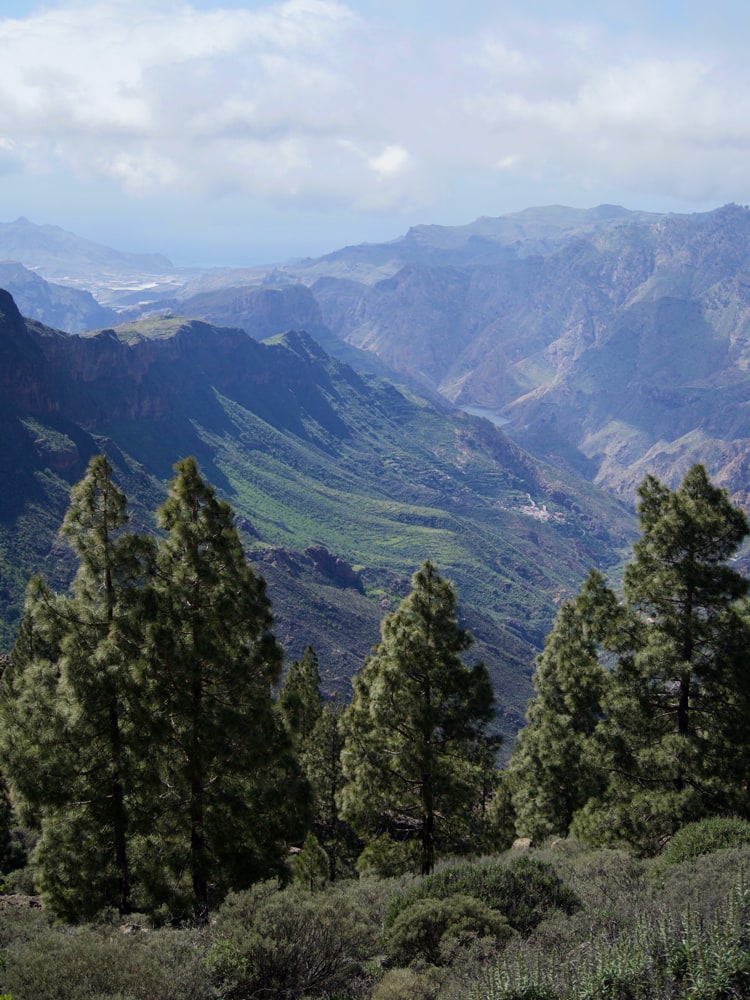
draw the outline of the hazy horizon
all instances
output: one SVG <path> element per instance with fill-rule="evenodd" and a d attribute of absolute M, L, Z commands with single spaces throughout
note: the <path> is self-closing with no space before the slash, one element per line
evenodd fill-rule
<path fill-rule="evenodd" d="M 53 224 L 91 240 L 131 252 L 162 252 L 178 266 L 257 265 L 330 252 L 344 245 L 395 239 L 418 223 L 453 225 L 554 203 L 583 209 L 610 202 L 633 210 L 694 212 L 746 200 L 750 161 L 750 70 L 743 47 L 750 11 L 736 2 L 664 4 L 599 2 L 476 2 L 464 5 L 386 0 L 264 0 L 55 0 L 6 0 L 0 20 L 0 219 Z"/>

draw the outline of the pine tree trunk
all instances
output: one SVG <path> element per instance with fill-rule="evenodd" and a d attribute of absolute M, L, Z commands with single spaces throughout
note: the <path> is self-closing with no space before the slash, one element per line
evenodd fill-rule
<path fill-rule="evenodd" d="M 204 784 L 199 733 L 203 708 L 203 686 L 201 669 L 199 664 L 194 673 L 192 694 L 193 726 L 190 767 L 190 844 L 192 879 L 193 890 L 200 919 L 206 919 L 208 914 L 208 886 L 205 853 L 206 847 L 204 825 Z"/>
<path fill-rule="evenodd" d="M 421 871 L 423 875 L 429 874 L 433 871 L 435 858 L 434 825 L 433 751 L 433 728 L 431 714 L 432 692 L 428 674 L 424 680 L 422 693 L 424 718 L 423 731 L 423 756 L 424 767 L 421 780 L 423 811 L 421 836 L 422 846 Z"/>
<path fill-rule="evenodd" d="M 434 834 L 434 811 L 432 807 L 432 797 L 429 793 L 425 795 L 425 812 L 422 819 L 421 842 L 422 846 L 421 857 L 421 874 L 426 875 L 431 874 L 434 868 L 435 853 Z"/>
<path fill-rule="evenodd" d="M 121 914 L 131 913 L 131 881 L 127 845 L 127 817 L 121 773 L 121 759 L 122 753 L 120 727 L 116 701 L 114 698 L 110 705 L 109 719 L 110 725 L 110 740 L 114 765 L 114 769 L 111 783 L 113 832 L 118 889 L 118 909 Z"/>

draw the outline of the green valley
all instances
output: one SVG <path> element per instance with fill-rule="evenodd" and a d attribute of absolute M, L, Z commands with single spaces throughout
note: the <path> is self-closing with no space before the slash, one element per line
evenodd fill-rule
<path fill-rule="evenodd" d="M 325 353 L 307 334 L 289 332 L 260 344 L 240 331 L 192 321 L 150 320 L 84 337 L 69 337 L 23 321 L 6 294 L 0 338 L 5 359 L 3 417 L 8 464 L 2 469 L 3 633 L 6 646 L 11 640 L 27 577 L 39 571 L 60 582 L 69 571 L 56 535 L 71 484 L 80 478 L 91 455 L 104 450 L 132 504 L 135 524 L 153 530 L 149 517 L 177 459 L 194 454 L 205 476 L 233 506 L 247 551 L 269 583 L 278 634 L 290 657 L 314 643 L 328 689 L 347 690 L 348 680 L 376 640 L 381 612 L 403 596 L 412 572 L 427 557 L 457 584 L 462 614 L 477 638 L 477 654 L 486 660 L 499 694 L 504 730 L 517 729 L 528 693 L 531 666 L 560 600 L 572 594 L 591 566 L 612 567 L 630 538 L 631 520 L 627 509 L 576 478 L 531 459 L 489 422 L 450 409 L 374 376 L 365 376 Z"/>

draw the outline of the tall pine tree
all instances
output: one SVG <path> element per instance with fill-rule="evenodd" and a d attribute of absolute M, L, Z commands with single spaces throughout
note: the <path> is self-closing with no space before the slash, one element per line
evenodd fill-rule
<path fill-rule="evenodd" d="M 638 511 L 642 533 L 624 573 L 623 599 L 620 603 L 598 574 L 592 574 L 578 597 L 562 609 L 536 666 L 536 694 L 511 762 L 511 783 L 519 831 L 538 836 L 568 832 L 601 843 L 626 840 L 648 853 L 657 849 L 684 822 L 716 814 L 750 815 L 750 745 L 746 728 L 750 705 L 750 675 L 746 651 L 750 643 L 750 616 L 747 601 L 748 582 L 731 562 L 750 531 L 745 515 L 697 464 L 688 473 L 679 488 L 673 491 L 649 475 L 640 487 Z"/>
<path fill-rule="evenodd" d="M 596 734 L 600 764 L 610 774 L 606 789 L 580 812 L 573 830 L 594 839 L 628 839 L 646 852 L 655 851 L 682 823 L 718 813 L 749 815 L 750 747 L 745 726 L 750 706 L 750 674 L 746 653 L 750 640 L 746 599 L 748 582 L 731 562 L 749 531 L 746 515 L 732 504 L 725 490 L 712 485 L 703 466 L 695 465 L 674 491 L 648 476 L 639 490 L 639 516 L 642 533 L 624 574 L 624 601 L 619 634 L 612 645 L 616 660 L 604 704 L 605 714 Z"/>
<path fill-rule="evenodd" d="M 491 741 L 485 730 L 493 715 L 494 696 L 485 666 L 466 667 L 460 656 L 470 647 L 472 637 L 457 624 L 455 591 L 428 560 L 413 577 L 411 592 L 382 623 L 380 642 L 354 681 L 354 696 L 344 719 L 345 745 L 342 757 L 347 783 L 341 795 L 342 814 L 365 838 L 386 834 L 396 838 L 414 838 L 419 842 L 421 872 L 430 873 L 439 854 L 468 849 L 471 819 L 480 798 L 484 780 L 484 752 Z"/>
<path fill-rule="evenodd" d="M 316 835 L 328 858 L 328 876 L 330 881 L 353 874 L 353 863 L 358 851 L 358 842 L 350 825 L 342 818 L 339 806 L 340 795 L 346 782 L 343 770 L 342 757 L 344 738 L 342 721 L 345 710 L 340 701 L 334 700 L 325 703 L 313 729 L 301 749 L 301 762 L 312 789 L 314 801 L 314 828 Z"/>
<path fill-rule="evenodd" d="M 341 875 L 342 867 L 348 874 L 352 873 L 351 861 L 355 851 L 356 840 L 349 826 L 339 816 L 338 798 L 345 782 L 341 761 L 344 740 L 341 723 L 343 707 L 336 699 L 325 702 L 321 694 L 319 664 L 314 650 L 308 645 L 300 661 L 291 662 L 278 696 L 277 704 L 285 726 L 299 755 L 301 765 L 311 788 L 313 803 L 313 830 L 319 844 L 326 853 L 328 878 L 331 882 Z"/>
<path fill-rule="evenodd" d="M 602 791 L 605 781 L 604 772 L 594 764 L 595 752 L 591 741 L 602 714 L 602 706 L 608 675 L 599 658 L 601 646 L 617 615 L 616 598 L 599 573 L 593 570 L 578 596 L 561 607 L 542 653 L 537 658 L 533 682 L 536 694 L 528 706 L 526 727 L 520 732 L 509 765 L 517 834 L 538 842 L 552 835 L 565 836 L 577 811 L 594 795 Z"/>
<path fill-rule="evenodd" d="M 307 646 L 300 661 L 293 660 L 288 669 L 278 696 L 277 703 L 283 722 L 295 745 L 299 750 L 308 741 L 320 717 L 323 707 L 323 700 L 320 689 L 320 675 L 317 657 L 311 646 Z"/>
<path fill-rule="evenodd" d="M 749 673 L 745 659 L 749 637 L 743 600 L 748 588 L 748 582 L 730 563 L 750 529 L 744 513 L 732 504 L 725 491 L 712 485 L 702 465 L 693 467 L 675 492 L 649 476 L 640 488 L 638 513 L 642 531 L 623 579 L 625 603 L 641 624 L 638 642 L 619 663 L 611 712 L 612 726 L 625 746 L 628 759 L 617 759 L 619 773 L 630 774 L 634 792 L 630 820 L 641 826 L 645 820 L 666 837 L 679 822 L 721 811 L 747 811 L 746 788 L 749 776 L 745 734 L 739 744 L 738 716 L 746 719 Z"/>
<path fill-rule="evenodd" d="M 43 893 L 54 911 L 70 918 L 89 916 L 106 906 L 127 913 L 133 905 L 132 838 L 150 812 L 143 798 L 141 761 L 148 752 L 140 725 L 143 715 L 141 675 L 144 586 L 153 562 L 153 544 L 147 539 L 127 532 L 127 499 L 112 481 L 112 469 L 103 454 L 92 459 L 84 479 L 74 487 L 61 531 L 79 560 L 70 595 L 56 595 L 38 578 L 29 585 L 24 619 L 3 682 L 3 761 L 13 795 L 27 818 L 38 823 L 41 833 L 36 853 Z"/>
<path fill-rule="evenodd" d="M 158 520 L 165 533 L 157 558 L 155 619 L 150 628 L 151 688 L 162 789 L 159 830 L 172 883 L 170 890 L 190 912 L 203 918 L 228 889 L 243 889 L 258 879 L 285 872 L 286 844 L 302 838 L 308 825 L 309 794 L 289 739 L 272 705 L 272 690 L 280 678 L 282 652 L 272 633 L 272 618 L 263 580 L 254 574 L 245 557 L 230 508 L 201 477 L 193 458 L 179 462 Z"/>

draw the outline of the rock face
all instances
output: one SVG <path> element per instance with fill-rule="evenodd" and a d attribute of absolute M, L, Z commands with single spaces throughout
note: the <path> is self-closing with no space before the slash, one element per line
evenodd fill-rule
<path fill-rule="evenodd" d="M 17 407 L 41 412 L 53 410 L 58 404 L 54 396 L 52 371 L 40 343 L 29 330 L 12 297 L 6 290 L 0 288 L 0 404 L 5 410 Z M 59 338 L 64 339 L 64 335 L 50 332 L 50 339 Z"/>
<path fill-rule="evenodd" d="M 339 586 L 352 588 L 362 592 L 363 588 L 360 574 L 353 569 L 351 565 L 344 560 L 329 551 L 324 545 L 310 546 L 305 550 L 305 554 L 309 557 L 315 567 Z"/>
<path fill-rule="evenodd" d="M 9 293 L 0 290 L 0 312 L 8 321 L 0 326 L 0 348 L 6 361 L 2 375 L 7 402 L 41 416 L 60 412 L 88 432 L 97 432 L 115 421 L 161 420 L 184 413 L 199 414 L 216 408 L 213 384 L 252 397 L 261 406 L 272 378 L 269 353 L 240 330 L 217 328 L 198 321 L 181 321 L 174 336 L 124 343 L 111 328 L 89 337 L 68 337 L 57 331 L 26 325 Z"/>
<path fill-rule="evenodd" d="M 478 405 L 501 413 L 509 420 L 506 430 L 528 449 L 552 461 L 563 462 L 629 498 L 646 472 L 654 472 L 674 485 L 694 461 L 705 461 L 711 474 L 741 501 L 748 490 L 745 457 L 750 447 L 750 213 L 746 208 L 730 206 L 702 215 L 636 217 L 613 211 L 600 227 L 553 234 L 520 235 L 514 254 L 506 259 L 459 264 L 409 263 L 387 279 L 368 284 L 325 278 L 313 286 L 325 322 L 343 339 L 375 352 L 396 370 L 421 378 L 458 405 Z"/>
<path fill-rule="evenodd" d="M 70 333 L 79 333 L 117 322 L 118 318 L 114 311 L 100 305 L 89 292 L 50 283 L 18 262 L 0 261 L 0 286 L 11 293 L 19 309 L 25 317 L 37 320 L 51 327 Z"/>
<path fill-rule="evenodd" d="M 242 329 L 256 339 L 262 340 L 289 329 L 301 329 L 313 334 L 323 325 L 319 306 L 310 291 L 302 285 L 289 285 L 284 287 L 251 287 L 225 288 L 193 295 L 187 295 L 169 303 L 169 307 L 180 315 L 198 318 L 219 326 L 228 326 Z"/>

